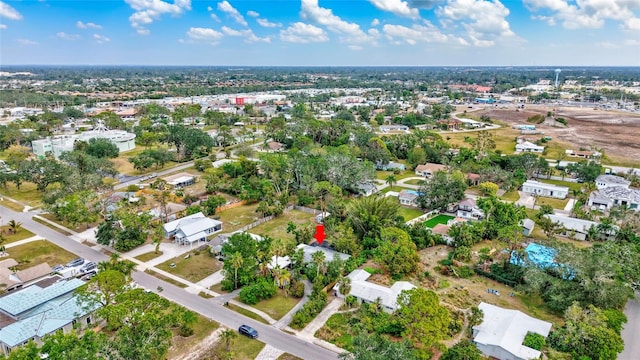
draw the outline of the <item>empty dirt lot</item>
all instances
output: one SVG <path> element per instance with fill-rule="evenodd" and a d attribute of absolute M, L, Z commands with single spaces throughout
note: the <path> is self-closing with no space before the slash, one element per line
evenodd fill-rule
<path fill-rule="evenodd" d="M 510 126 L 516 124 L 526 124 L 527 118 L 539 114 L 545 116 L 551 110 L 554 118 L 563 118 L 568 122 L 568 127 L 557 127 L 544 124 L 537 125 L 537 129 L 543 130 L 545 136 L 551 136 L 554 140 L 564 143 L 575 151 L 582 149 L 588 150 L 595 148 L 603 149 L 607 158 L 616 163 L 622 165 L 636 164 L 640 162 L 640 114 L 590 108 L 568 107 L 554 107 L 538 105 L 526 105 L 526 109 L 488 109 L 476 112 L 472 115 L 479 117 L 483 115 L 505 122 Z"/>

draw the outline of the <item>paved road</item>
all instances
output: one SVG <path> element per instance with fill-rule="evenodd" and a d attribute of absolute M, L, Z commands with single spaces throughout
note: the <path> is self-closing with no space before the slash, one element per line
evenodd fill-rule
<path fill-rule="evenodd" d="M 618 356 L 617 360 L 637 360 L 640 356 L 640 303 L 637 296 L 636 298 L 628 302 L 625 307 L 625 313 L 629 321 L 624 326 L 622 333 L 622 337 L 624 341 L 624 351 Z M 640 294 L 636 293 L 638 297 Z"/>
<path fill-rule="evenodd" d="M 233 329 L 237 329 L 242 324 L 247 324 L 258 330 L 260 335 L 259 340 L 301 358 L 314 360 L 337 359 L 337 354 L 331 351 L 300 338 L 283 332 L 275 328 L 253 320 L 197 295 L 188 293 L 185 289 L 173 285 L 143 272 L 135 272 L 132 276 L 136 282 L 142 286 L 157 292 L 158 287 L 162 288 L 160 295 L 202 315 Z M 0 205 L 0 216 L 5 222 L 14 219 L 22 223 L 23 227 L 61 247 L 91 261 L 97 262 L 107 260 L 108 256 L 96 250 L 82 244 L 60 233 L 32 220 L 32 213 L 19 213 Z"/>

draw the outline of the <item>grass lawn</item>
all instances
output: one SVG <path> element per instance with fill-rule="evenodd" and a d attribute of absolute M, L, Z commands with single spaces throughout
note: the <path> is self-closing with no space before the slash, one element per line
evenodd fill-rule
<path fill-rule="evenodd" d="M 396 181 L 398 180 L 416 176 L 414 171 L 410 170 L 404 170 L 406 171 L 402 171 L 398 174 L 394 174 L 394 172 L 392 171 L 376 171 L 376 178 L 381 180 L 386 181 L 387 177 L 391 175 L 395 175 Z"/>
<path fill-rule="evenodd" d="M 564 199 L 559 199 L 543 197 L 539 197 L 536 203 L 536 205 L 540 206 L 545 204 L 550 206 L 555 209 L 563 210 L 565 206 L 566 206 L 569 200 L 568 198 Z"/>
<path fill-rule="evenodd" d="M 391 187 L 388 186 L 381 190 L 381 194 L 385 194 L 390 191 L 398 192 L 398 193 L 403 190 L 414 190 L 408 188 L 402 187 L 398 185 L 393 185 L 395 186 Z M 415 189 L 414 191 L 416 191 Z"/>
<path fill-rule="evenodd" d="M 584 184 L 579 183 L 575 182 L 570 182 L 558 180 L 544 179 L 539 179 L 540 182 L 551 184 L 559 186 L 564 186 L 569 187 L 570 190 L 580 190 L 582 189 Z"/>
<path fill-rule="evenodd" d="M 160 251 L 156 254 L 153 250 L 152 252 L 145 253 L 135 257 L 135 259 L 145 262 L 149 261 L 157 257 L 162 255 L 163 253 L 164 252 Z"/>
<path fill-rule="evenodd" d="M 288 353 L 284 353 L 275 360 L 302 360 L 302 359 L 293 355 Z"/>
<path fill-rule="evenodd" d="M 257 314 L 251 311 L 233 304 L 228 304 L 228 308 L 238 313 L 247 317 L 265 324 L 269 324 L 267 321 Z"/>
<path fill-rule="evenodd" d="M 75 225 L 75 226 L 65 221 L 58 220 L 56 216 L 53 214 L 47 213 L 43 213 L 45 214 L 40 214 L 40 216 L 58 224 L 66 228 L 76 232 L 82 232 L 92 227 L 97 226 L 97 222 L 93 224 L 79 224 Z"/>
<path fill-rule="evenodd" d="M 440 214 L 428 220 L 424 223 L 426 227 L 432 228 L 436 225 L 438 224 L 442 224 L 446 225 L 448 221 L 454 218 L 453 216 L 446 215 Z"/>
<path fill-rule="evenodd" d="M 405 207 L 401 206 L 399 209 L 398 214 L 404 217 L 404 220 L 407 221 L 411 220 L 419 216 L 423 215 L 422 211 L 418 209 Z"/>
<path fill-rule="evenodd" d="M 253 205 L 240 206 L 222 211 L 215 216 L 219 216 L 219 220 L 223 222 L 223 232 L 232 232 L 249 224 L 259 219 L 259 215 L 254 211 L 258 208 L 258 204 L 251 204 Z"/>
<path fill-rule="evenodd" d="M 161 280 L 182 288 L 186 288 L 188 286 L 187 285 L 183 283 L 167 277 L 159 273 L 149 269 L 148 268 L 145 272 Z M 150 290 L 154 290 L 156 289 L 152 289 Z"/>
<path fill-rule="evenodd" d="M 208 287 L 210 288 L 208 289 L 219 294 L 226 294 L 230 292 L 222 289 L 222 284 L 220 283 Z"/>
<path fill-rule="evenodd" d="M 254 360 L 260 352 L 264 347 L 266 343 L 253 339 L 251 339 L 245 336 L 240 335 L 232 341 L 231 350 L 233 354 L 233 360 Z"/>
<path fill-rule="evenodd" d="M 193 324 L 194 334 L 188 337 L 183 337 L 178 334 L 178 330 L 173 330 L 172 346 L 170 347 L 167 358 L 171 359 L 172 358 L 189 353 L 191 349 L 197 345 L 219 327 L 219 323 L 208 319 L 201 315 L 196 313 L 197 319 L 196 323 Z"/>
<path fill-rule="evenodd" d="M 294 239 L 294 235 L 286 232 L 288 223 L 291 222 L 299 226 L 306 226 L 311 224 L 315 224 L 315 215 L 296 210 L 292 210 L 276 218 L 260 225 L 250 230 L 253 233 L 260 235 L 267 235 L 273 238 Z"/>
<path fill-rule="evenodd" d="M 216 259 L 209 255 L 208 251 L 199 251 L 193 250 L 186 254 L 176 257 L 156 266 L 157 268 L 178 276 L 184 279 L 195 283 L 214 273 L 222 268 L 222 264 Z M 175 264 L 174 268 L 169 267 L 171 263 Z M 189 257 L 185 258 L 188 253 Z"/>
<path fill-rule="evenodd" d="M 402 183 L 405 183 L 403 184 L 416 185 L 422 185 L 425 181 L 426 180 L 418 179 L 410 179 L 412 180 L 408 180 Z"/>
<path fill-rule="evenodd" d="M 520 198 L 520 196 L 517 190 L 511 190 L 513 191 L 505 192 L 501 197 L 502 200 L 514 202 L 519 200 Z"/>
<path fill-rule="evenodd" d="M 46 263 L 52 266 L 59 264 L 65 264 L 77 257 L 76 255 L 46 240 L 39 240 L 20 245 L 7 249 L 8 254 L 9 255 L 3 258 L 13 258 L 20 263 L 16 268 L 18 270 L 22 270 L 42 263 Z"/>
<path fill-rule="evenodd" d="M 0 227 L 0 233 L 4 234 L 5 243 L 10 243 L 21 240 L 29 238 L 34 236 L 35 234 L 26 229 L 20 227 L 15 234 L 10 232 L 8 224 Z"/>
<path fill-rule="evenodd" d="M 7 196 L 13 199 L 32 207 L 40 207 L 42 204 L 41 193 L 36 190 L 36 185 L 32 183 L 26 182 L 22 183 L 19 190 L 16 188 L 14 183 L 8 182 L 5 188 L 0 188 L 0 194 Z"/>
<path fill-rule="evenodd" d="M 270 299 L 262 300 L 257 304 L 252 306 L 266 313 L 271 317 L 276 320 L 280 319 L 290 311 L 300 300 L 291 296 L 285 297 L 284 290 L 280 290 Z"/>
<path fill-rule="evenodd" d="M 38 217 L 34 216 L 33 215 L 32 220 L 50 228 L 67 236 L 69 236 L 73 235 L 73 234 L 67 231 L 57 227 L 42 219 Z"/>
<path fill-rule="evenodd" d="M 0 205 L 11 209 L 18 212 L 22 212 L 24 208 L 24 206 L 9 200 L 3 199 L 0 200 Z"/>
<path fill-rule="evenodd" d="M 516 137 L 520 135 L 520 131 L 501 124 L 503 127 L 493 130 L 486 130 L 491 133 L 496 144 L 496 150 L 498 150 L 505 154 L 512 154 L 515 150 L 516 140 L 515 142 Z M 442 137 L 447 140 L 452 147 L 464 147 L 471 148 L 470 144 L 463 141 L 466 137 L 474 139 L 478 137 L 478 132 L 460 132 L 456 133 L 446 133 L 442 134 Z"/>
<path fill-rule="evenodd" d="M 352 341 L 352 336 L 350 333 L 351 327 L 349 324 L 349 320 L 354 317 L 355 313 L 351 312 L 345 313 L 338 313 L 331 316 L 327 321 L 324 326 L 317 331 L 314 336 L 321 339 L 329 342 L 339 347 L 347 350 L 351 347 Z"/>

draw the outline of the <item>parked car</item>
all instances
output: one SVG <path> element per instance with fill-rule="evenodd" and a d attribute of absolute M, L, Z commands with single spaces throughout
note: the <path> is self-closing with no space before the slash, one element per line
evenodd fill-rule
<path fill-rule="evenodd" d="M 84 273 L 97 269 L 97 264 L 93 262 L 87 262 L 87 263 L 83 265 L 80 269 L 80 273 Z"/>
<path fill-rule="evenodd" d="M 258 331 L 253 328 L 247 325 L 241 325 L 238 330 L 240 334 L 247 336 L 253 339 L 254 339 L 258 337 Z"/>
<path fill-rule="evenodd" d="M 84 264 L 85 260 L 84 258 L 77 258 L 73 260 L 71 260 L 68 264 L 67 262 L 66 267 L 76 267 L 81 265 Z"/>

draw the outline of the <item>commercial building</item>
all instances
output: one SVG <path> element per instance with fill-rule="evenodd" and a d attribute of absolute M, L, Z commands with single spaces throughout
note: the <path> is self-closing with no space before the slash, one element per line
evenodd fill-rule
<path fill-rule="evenodd" d="M 122 130 L 109 130 L 105 127 L 99 125 L 96 129 L 75 134 L 67 135 L 61 135 L 32 141 L 32 150 L 36 156 L 44 157 L 49 153 L 58 158 L 62 153 L 72 151 L 74 147 L 75 142 L 80 141 L 88 142 L 92 139 L 106 139 L 118 147 L 118 151 L 122 152 L 135 149 L 135 139 L 136 135 Z"/>

